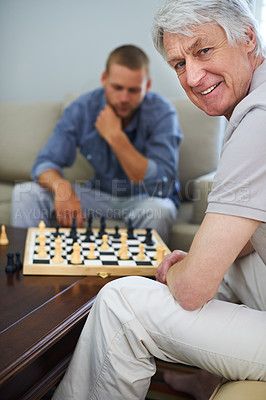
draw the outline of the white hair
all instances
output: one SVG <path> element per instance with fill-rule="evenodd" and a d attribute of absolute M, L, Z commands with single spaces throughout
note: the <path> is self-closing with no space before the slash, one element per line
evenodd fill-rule
<path fill-rule="evenodd" d="M 251 11 L 248 0 L 166 0 L 155 16 L 152 31 L 153 42 L 155 47 L 164 58 L 166 57 L 163 41 L 163 32 L 181 34 L 188 36 L 193 36 L 193 28 L 198 25 L 211 23 L 215 23 L 223 28 L 229 42 L 233 45 L 239 42 L 244 42 L 247 38 L 247 29 L 252 28 L 256 36 L 257 42 L 254 51 L 255 56 L 266 55 L 265 45 L 259 31 L 257 22 Z"/>

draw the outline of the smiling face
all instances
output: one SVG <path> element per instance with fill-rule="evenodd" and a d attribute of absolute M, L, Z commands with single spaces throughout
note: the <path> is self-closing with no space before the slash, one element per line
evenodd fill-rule
<path fill-rule="evenodd" d="M 104 87 L 107 101 L 112 107 L 118 116 L 124 120 L 130 120 L 141 103 L 146 93 L 149 91 L 151 83 L 146 68 L 143 68 L 135 70 L 130 69 L 125 66 L 114 63 L 110 66 L 108 74 L 106 71 L 102 74 L 102 86 Z"/>
<path fill-rule="evenodd" d="M 223 115 L 229 119 L 235 107 L 247 94 L 255 67 L 255 57 L 252 53 L 255 46 L 256 40 L 252 30 L 248 31 L 249 38 L 246 42 L 240 43 L 234 46 L 229 44 L 224 30 L 218 25 L 214 24 L 198 25 L 193 31 L 194 36 L 188 37 L 180 34 L 164 33 L 164 45 L 167 56 L 167 60 L 177 73 L 179 80 L 187 95 L 194 104 L 205 112 L 210 115 Z"/>

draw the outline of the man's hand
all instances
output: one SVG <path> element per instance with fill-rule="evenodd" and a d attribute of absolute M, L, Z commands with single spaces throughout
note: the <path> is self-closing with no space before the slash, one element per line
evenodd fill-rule
<path fill-rule="evenodd" d="M 156 273 L 156 280 L 162 283 L 166 283 L 166 276 L 168 271 L 172 266 L 178 262 L 183 260 L 186 257 L 187 253 L 179 250 L 175 250 L 170 254 L 166 255 L 164 259 L 160 265 L 158 267 Z"/>
<path fill-rule="evenodd" d="M 39 175 L 38 179 L 38 183 L 43 187 L 47 189 L 54 194 L 54 205 L 57 219 L 61 227 L 71 227 L 74 215 L 76 217 L 77 227 L 82 227 L 84 219 L 82 213 L 82 207 L 79 199 L 72 187 L 72 185 L 65 179 L 61 175 L 58 170 L 53 169 L 45 171 Z"/>
<path fill-rule="evenodd" d="M 83 222 L 82 207 L 79 199 L 71 185 L 68 181 L 64 179 L 60 179 L 60 181 L 57 181 L 54 190 L 54 205 L 57 219 L 61 227 L 71 227 L 74 215 L 76 217 L 77 227 L 83 227 Z"/>
<path fill-rule="evenodd" d="M 95 126 L 99 132 L 101 136 L 105 139 L 107 143 L 111 146 L 114 141 L 118 139 L 119 136 L 124 135 L 124 134 L 122 130 L 121 119 L 117 116 L 115 112 L 109 104 L 106 104 L 105 108 L 100 112 L 96 121 Z"/>

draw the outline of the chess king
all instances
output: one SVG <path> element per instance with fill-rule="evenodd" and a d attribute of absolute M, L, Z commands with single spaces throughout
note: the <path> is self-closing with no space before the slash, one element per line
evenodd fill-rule
<path fill-rule="evenodd" d="M 77 215 L 77 226 L 81 228 L 84 218 L 90 211 L 110 219 L 120 219 L 126 222 L 131 218 L 134 228 L 154 228 L 167 243 L 169 231 L 176 218 L 179 202 L 178 196 L 179 186 L 177 175 L 178 149 L 181 139 L 181 133 L 175 108 L 166 99 L 150 90 L 151 86 L 148 56 L 139 48 L 132 45 L 125 45 L 113 50 L 107 59 L 106 68 L 101 77 L 102 87 L 81 96 L 66 109 L 46 145 L 40 152 L 32 168 L 33 184 L 20 184 L 15 186 L 12 199 L 12 226 L 25 227 L 38 226 L 39 221 L 43 219 L 47 227 L 54 212 L 61 227 L 71 227 L 73 215 Z M 95 176 L 83 185 L 76 183 L 72 185 L 63 176 L 62 168 L 71 166 L 75 160 L 77 147 L 94 169 Z"/>

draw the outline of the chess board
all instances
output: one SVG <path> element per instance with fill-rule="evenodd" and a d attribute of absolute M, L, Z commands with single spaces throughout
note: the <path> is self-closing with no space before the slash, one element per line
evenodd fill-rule
<path fill-rule="evenodd" d="M 125 260 L 120 259 L 118 252 L 121 246 L 121 239 L 115 237 L 115 229 L 106 229 L 108 240 L 109 250 L 101 250 L 102 239 L 99 236 L 99 229 L 94 229 L 89 241 L 86 241 L 86 230 L 81 228 L 76 230 L 77 234 L 76 240 L 81 247 L 80 255 L 82 263 L 77 265 L 71 263 L 71 254 L 73 251 L 73 240 L 70 236 L 70 229 L 66 228 L 60 228 L 59 232 L 62 240 L 62 263 L 54 263 L 52 260 L 55 254 L 55 250 L 56 228 L 45 228 L 44 232 L 45 238 L 45 248 L 47 253 L 46 257 L 40 258 L 37 250 L 39 246 L 38 237 L 40 232 L 38 228 L 29 228 L 27 234 L 23 267 L 23 275 L 70 275 L 74 276 L 89 275 L 98 275 L 102 277 L 113 276 L 138 275 L 149 276 L 155 275 L 158 264 L 154 257 L 156 253 L 156 248 L 159 244 L 165 248 L 165 254 L 171 253 L 156 231 L 152 230 L 152 239 L 153 245 L 148 246 L 144 243 L 146 236 L 146 230 L 134 229 L 134 239 L 127 239 L 129 259 Z M 145 244 L 145 260 L 138 260 L 139 246 L 140 242 Z M 95 244 L 95 259 L 88 259 L 89 247 L 92 242 Z M 119 234 L 126 233 L 127 229 L 119 229 Z"/>

